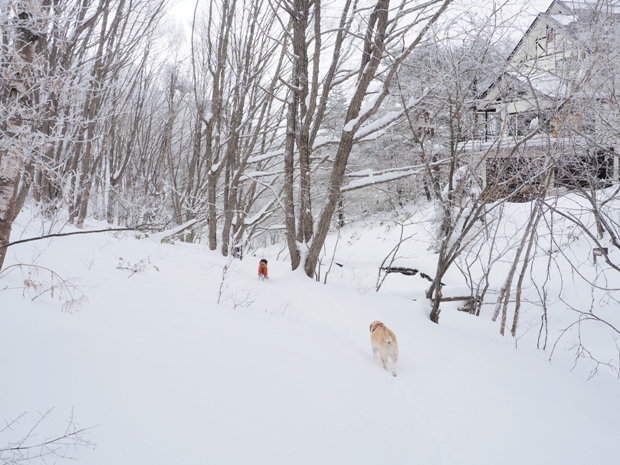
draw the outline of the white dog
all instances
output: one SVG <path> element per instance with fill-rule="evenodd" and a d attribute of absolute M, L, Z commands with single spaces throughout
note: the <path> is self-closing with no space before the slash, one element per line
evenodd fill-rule
<path fill-rule="evenodd" d="M 398 358 L 398 344 L 395 334 L 380 321 L 375 321 L 370 325 L 371 341 L 372 349 L 374 358 L 379 353 L 382 362 L 383 368 L 387 371 L 388 358 L 391 358 L 393 364 L 392 367 L 392 375 L 397 376 L 396 372 L 394 368 Z"/>

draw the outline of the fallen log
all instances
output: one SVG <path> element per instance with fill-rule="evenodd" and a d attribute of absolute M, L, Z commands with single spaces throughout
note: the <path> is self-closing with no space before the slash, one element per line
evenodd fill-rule
<path fill-rule="evenodd" d="M 421 277 L 433 283 L 433 278 L 426 274 L 418 270 L 413 268 L 403 267 L 384 267 L 380 269 L 384 271 L 388 274 L 391 273 L 398 273 L 409 276 L 414 276 L 419 273 L 420 277 Z M 440 283 L 442 287 L 446 284 Z"/>

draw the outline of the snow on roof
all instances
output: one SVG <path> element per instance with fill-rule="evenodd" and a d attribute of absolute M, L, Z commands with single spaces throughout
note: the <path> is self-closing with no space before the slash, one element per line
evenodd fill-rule
<path fill-rule="evenodd" d="M 558 14 L 551 14 L 546 16 L 551 19 L 555 22 L 563 26 L 567 26 L 576 20 L 576 18 L 574 15 Z"/>
<path fill-rule="evenodd" d="M 561 89 L 566 88 L 566 80 L 554 74 L 546 73 L 531 78 L 529 82 L 536 91 L 548 96 L 553 97 L 559 96 Z"/>
<path fill-rule="evenodd" d="M 560 3 L 562 3 L 572 10 L 572 12 L 579 14 L 579 13 L 599 11 L 603 11 L 616 14 L 620 12 L 620 4 L 617 2 L 603 2 L 592 0 L 565 0 Z"/>
<path fill-rule="evenodd" d="M 594 10 L 600 6 L 600 2 L 593 0 L 564 0 L 563 3 L 567 5 L 574 10 Z M 610 3 L 604 6 L 613 9 L 619 9 L 618 4 L 609 2 Z"/>

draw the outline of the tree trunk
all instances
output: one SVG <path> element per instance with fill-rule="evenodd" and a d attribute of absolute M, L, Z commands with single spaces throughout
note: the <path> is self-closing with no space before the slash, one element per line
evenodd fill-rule
<path fill-rule="evenodd" d="M 19 1 L 15 6 L 17 15 L 14 45 L 15 49 L 13 56 L 9 58 L 12 62 L 8 94 L 8 107 L 15 107 L 17 113 L 10 116 L 9 121 L 5 122 L 6 136 L 3 145 L 0 149 L 0 271 L 5 260 L 13 222 L 16 211 L 16 202 L 23 161 L 26 157 L 25 151 L 30 151 L 33 142 L 27 138 L 33 129 L 27 130 L 25 122 L 32 119 L 33 99 L 31 87 L 35 77 L 35 72 L 33 64 L 37 50 L 36 45 L 40 38 L 39 31 L 43 31 L 44 27 L 37 27 L 37 18 L 33 18 L 33 13 L 42 13 L 43 6 L 40 0 Z"/>
<path fill-rule="evenodd" d="M 297 238 L 298 243 L 309 243 L 312 238 L 313 230 L 313 221 L 311 205 L 311 173 L 310 158 L 311 154 L 310 139 L 310 124 L 312 116 L 308 111 L 309 82 L 308 43 L 306 35 L 310 13 L 310 2 L 306 0 L 294 0 L 295 12 L 293 19 L 293 50 L 295 58 L 295 65 L 296 71 L 293 86 L 298 97 L 296 101 L 296 107 L 299 111 L 299 132 L 296 136 L 299 155 L 300 186 Z M 320 14 L 320 6 L 316 9 L 315 14 Z"/>
<path fill-rule="evenodd" d="M 9 149 L 0 156 L 0 256 L 0 269 L 1 271 L 6 255 L 7 249 L 5 246 L 10 242 L 10 235 L 16 209 L 16 200 L 18 189 L 18 181 L 20 176 L 21 166 L 21 158 L 19 153 L 10 153 L 14 151 Z"/>
<path fill-rule="evenodd" d="M 541 206 L 537 202 L 531 214 L 518 247 L 516 251 L 514 259 L 504 284 L 501 289 L 496 303 L 496 307 L 491 321 L 496 321 L 501 312 L 500 334 L 504 335 L 507 317 L 507 309 L 509 304 L 513 282 L 521 256 L 529 239 L 531 244 L 534 236 L 531 233 L 533 228 L 535 229 L 541 217 Z M 527 251 L 531 250 L 530 246 Z"/>
<path fill-rule="evenodd" d="M 329 231 L 331 222 L 338 205 L 347 164 L 355 139 L 355 134 L 359 129 L 379 108 L 389 91 L 390 84 L 399 66 L 418 45 L 427 31 L 438 19 L 448 6 L 451 0 L 437 1 L 428 4 L 442 3 L 436 12 L 427 20 L 425 25 L 411 43 L 390 65 L 386 73 L 382 77 L 382 88 L 376 94 L 374 98 L 374 104 L 367 108 L 360 114 L 361 107 L 368 93 L 371 82 L 375 80 L 377 71 L 386 53 L 386 42 L 395 38 L 386 36 L 388 30 L 390 5 L 389 0 L 377 0 L 368 21 L 363 43 L 363 47 L 356 87 L 350 99 L 345 118 L 345 122 L 336 153 L 328 187 L 326 203 L 322 211 L 309 249 L 306 258 L 304 267 L 306 274 L 310 277 L 314 277 L 316 268 L 319 262 L 319 257 Z"/>
<path fill-rule="evenodd" d="M 296 238 L 294 195 L 294 156 L 297 110 L 296 111 L 298 97 L 296 92 L 290 90 L 290 95 L 288 105 L 287 128 L 284 161 L 284 175 L 283 200 L 285 215 L 286 236 L 288 248 L 290 256 L 292 269 L 295 270 L 300 266 L 300 253 Z"/>
<path fill-rule="evenodd" d="M 30 191 L 31 186 L 33 182 L 33 178 L 35 174 L 35 165 L 31 157 L 27 162 L 25 167 L 21 171 L 21 173 L 18 193 L 15 201 L 16 203 L 14 213 L 14 218 L 18 215 L 26 200 Z"/>
<path fill-rule="evenodd" d="M 343 130 L 336 154 L 328 189 L 327 200 L 319 219 L 318 225 L 306 258 L 305 271 L 309 277 L 313 277 L 319 260 L 319 255 L 329 231 L 331 222 L 338 205 L 347 164 L 353 145 L 355 133 L 364 121 L 369 117 L 369 113 L 360 118 L 360 110 L 364 99 L 381 61 L 385 47 L 385 35 L 388 23 L 389 0 L 378 0 L 371 16 L 366 34 L 363 54 L 360 66 L 360 73 L 357 86 L 349 104 L 345 121 L 345 130 Z"/>
<path fill-rule="evenodd" d="M 348 160 L 353 144 L 354 131 L 343 133 L 336 156 L 328 189 L 328 194 L 327 201 L 319 220 L 316 233 L 314 237 L 307 256 L 305 266 L 305 272 L 309 277 L 313 277 L 319 259 L 319 255 L 330 228 L 331 221 L 336 210 L 341 195 L 340 191 L 343 181 Z"/>
<path fill-rule="evenodd" d="M 524 257 L 522 266 L 517 283 L 516 294 L 516 300 L 511 333 L 514 338 L 516 336 L 520 312 L 522 290 L 524 278 L 529 265 L 533 247 L 536 241 L 537 234 L 536 226 L 541 215 L 539 214 L 531 231 L 527 250 Z"/>

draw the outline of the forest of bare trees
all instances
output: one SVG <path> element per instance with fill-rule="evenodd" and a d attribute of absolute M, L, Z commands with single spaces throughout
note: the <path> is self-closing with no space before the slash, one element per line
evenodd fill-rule
<path fill-rule="evenodd" d="M 397 71 L 449 5 L 450 1 L 413 2 L 344 2 L 340 11 L 319 1 L 245 1 L 195 2 L 188 43 L 183 54 L 162 22 L 167 2 L 109 0 L 80 1 L 8 1 L 3 8 L 3 111 L 2 244 L 9 243 L 10 223 L 28 198 L 40 204 L 42 213 L 51 217 L 62 212 L 80 229 L 88 215 L 106 219 L 110 224 L 128 227 L 164 228 L 186 224 L 186 241 L 205 235 L 212 250 L 220 249 L 225 256 L 263 232 L 281 227 L 288 243 L 293 269 L 303 261 L 306 273 L 313 277 L 321 249 L 340 200 L 348 159 L 362 127 L 379 111 Z M 312 204 L 322 206 L 315 216 Z M 316 196 L 325 191 L 324 201 Z"/>
<path fill-rule="evenodd" d="M 618 103 L 615 74 L 620 64 L 616 15 L 600 0 L 589 23 L 575 33 L 581 59 L 563 62 L 562 94 L 551 107 L 531 98 L 532 116 L 527 122 L 513 119 L 512 145 L 505 145 L 500 134 L 485 132 L 484 143 L 474 150 L 471 141 L 481 140 L 483 121 L 478 107 L 480 96 L 507 69 L 514 38 L 508 33 L 520 11 L 503 14 L 502 6 L 476 13 L 451 0 L 404 1 L 244 0 L 195 1 L 180 26 L 173 27 L 165 14 L 170 5 L 164 0 L 0 0 L 0 270 L 9 245 L 12 220 L 29 201 L 49 220 L 64 218 L 81 229 L 89 217 L 107 221 L 111 227 L 174 232 L 182 241 L 203 241 L 226 257 L 257 242 L 282 241 L 294 270 L 301 267 L 310 278 L 318 276 L 325 241 L 330 230 L 349 221 L 346 215 L 392 208 L 420 198 L 435 205 L 437 269 L 427 294 L 432 304 L 431 319 L 438 323 L 442 298 L 441 280 L 451 266 L 467 270 L 476 263 L 487 279 L 497 256 L 482 264 L 479 251 L 491 241 L 505 201 L 534 200 L 531 219 L 514 240 L 517 252 L 495 304 L 504 333 L 508 303 L 516 307 L 511 332 L 516 333 L 521 284 L 535 251 L 535 228 L 548 214 L 562 215 L 598 242 L 606 235 L 619 248 L 619 221 L 597 194 L 601 177 L 587 177 L 575 163 L 592 163 L 574 158 L 572 168 L 559 161 L 555 130 L 588 143 L 588 150 L 611 153 L 617 134 Z M 582 193 L 598 216 L 595 230 L 560 209 L 550 192 L 557 192 L 558 179 Z M 512 171 L 522 162 L 501 163 L 497 160 L 517 160 L 531 139 L 541 140 L 534 170 L 520 177 Z M 478 313 L 487 289 L 484 280 L 470 283 L 470 312 Z M 526 87 L 535 88 L 536 70 L 509 70 L 519 74 Z M 364 204 L 364 191 L 380 186 L 382 203 Z M 596 120 L 596 131 L 583 124 L 585 114 Z"/>

